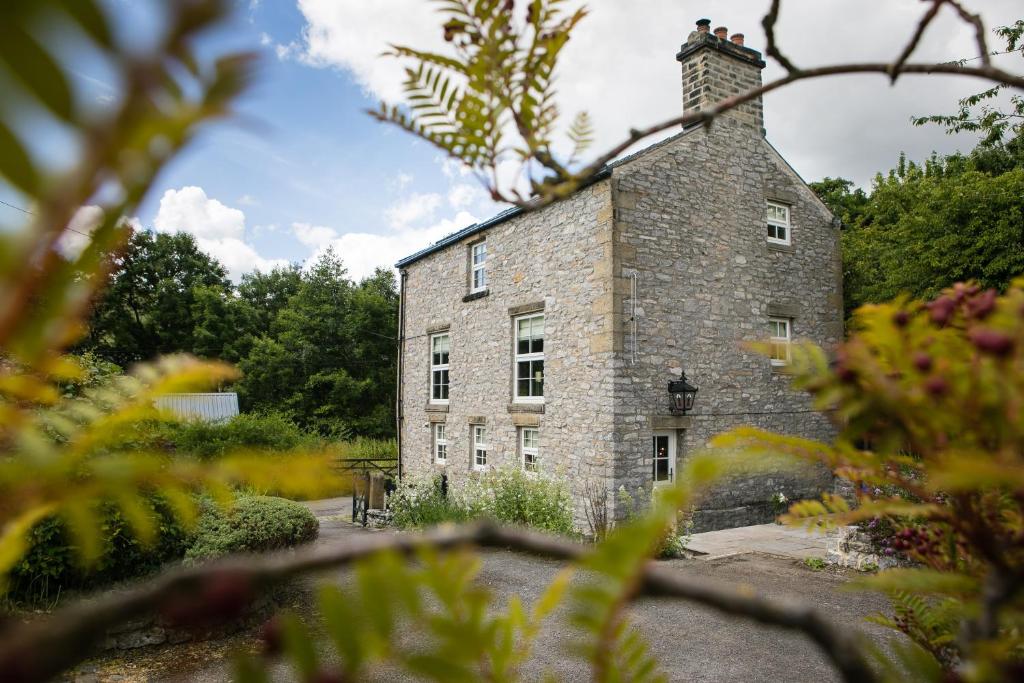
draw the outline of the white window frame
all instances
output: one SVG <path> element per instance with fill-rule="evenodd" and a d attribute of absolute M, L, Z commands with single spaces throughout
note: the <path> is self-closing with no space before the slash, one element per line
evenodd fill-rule
<path fill-rule="evenodd" d="M 489 448 L 487 441 L 487 430 L 486 425 L 472 425 L 472 470 L 482 471 L 487 469 L 488 452 Z"/>
<path fill-rule="evenodd" d="M 787 365 L 791 359 L 790 351 L 792 340 L 792 318 L 780 317 L 769 317 L 769 328 L 771 348 L 771 354 L 770 359 L 773 366 L 779 367 Z M 777 332 L 776 325 L 784 325 L 785 329 L 785 336 L 780 336 Z M 777 358 L 776 350 L 780 348 L 785 350 L 785 358 Z"/>
<path fill-rule="evenodd" d="M 672 485 L 674 482 L 676 458 L 677 434 L 673 431 L 655 431 L 652 436 L 652 480 L 655 487 Z M 656 480 L 657 468 L 658 454 L 656 449 L 659 437 L 666 440 L 667 448 L 663 459 L 666 463 L 666 471 L 668 479 Z"/>
<path fill-rule="evenodd" d="M 544 373 L 546 369 L 541 371 L 542 375 L 541 382 L 541 395 L 537 396 L 531 395 L 521 395 L 519 387 L 520 378 L 518 374 L 520 362 L 530 362 L 532 368 L 532 363 L 539 361 L 543 364 L 545 360 L 547 328 L 544 313 L 534 313 L 527 315 L 519 316 L 514 319 L 513 340 L 513 395 L 515 403 L 544 403 L 545 382 Z M 520 353 L 519 346 L 520 339 L 519 335 L 521 321 L 532 320 L 540 318 L 544 329 L 542 339 L 542 351 L 536 352 Z"/>
<path fill-rule="evenodd" d="M 767 201 L 766 214 L 768 230 L 767 239 L 769 243 L 784 245 L 790 245 L 792 241 L 792 223 L 791 206 L 777 202 Z M 771 215 L 773 209 L 785 211 L 785 219 L 780 219 Z M 785 230 L 785 238 L 782 239 L 777 236 L 780 228 Z M 776 236 L 771 236 L 772 228 L 775 228 Z"/>
<path fill-rule="evenodd" d="M 470 293 L 476 293 L 486 291 L 488 287 L 487 278 L 487 244 L 485 239 L 470 246 Z"/>
<path fill-rule="evenodd" d="M 441 465 L 447 465 L 447 451 L 448 445 L 446 423 L 442 422 L 437 422 L 433 424 L 433 447 L 434 463 Z"/>
<path fill-rule="evenodd" d="M 429 352 L 430 354 L 430 388 L 429 403 L 437 405 L 448 405 L 450 401 L 450 363 L 451 341 L 449 332 L 443 332 L 431 335 Z M 435 363 L 435 341 L 445 337 L 448 341 L 448 362 L 440 363 Z M 435 397 L 435 388 L 441 384 L 435 381 L 435 373 L 446 372 L 448 376 L 447 393 L 449 397 L 441 398 Z"/>
<path fill-rule="evenodd" d="M 524 427 L 520 429 L 520 439 L 521 461 L 522 467 L 525 472 L 532 474 L 539 472 L 540 464 L 539 429 L 535 427 Z M 532 432 L 533 438 L 533 446 L 527 446 L 527 434 Z"/>

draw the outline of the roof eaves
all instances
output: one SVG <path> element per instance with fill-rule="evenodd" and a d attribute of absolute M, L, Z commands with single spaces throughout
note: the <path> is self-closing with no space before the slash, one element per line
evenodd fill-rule
<path fill-rule="evenodd" d="M 526 212 L 524 208 L 516 206 L 504 210 L 484 221 L 468 226 L 445 237 L 431 245 L 415 253 L 400 260 L 395 264 L 396 268 L 400 269 L 466 238 L 507 221 L 514 217 Z M 612 175 L 612 167 L 607 165 L 575 190 L 577 192 Z"/>

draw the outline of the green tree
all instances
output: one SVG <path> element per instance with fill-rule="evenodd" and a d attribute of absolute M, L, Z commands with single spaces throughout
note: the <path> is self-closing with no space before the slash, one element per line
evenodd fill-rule
<path fill-rule="evenodd" d="M 827 177 L 820 181 L 809 183 L 810 187 L 817 195 L 842 222 L 844 226 L 854 225 L 860 220 L 869 201 L 868 195 L 860 188 L 854 189 L 854 182 L 840 177 L 835 178 Z"/>
<path fill-rule="evenodd" d="M 282 271 L 271 277 L 251 281 L 250 296 L 280 304 L 266 334 L 255 340 L 250 354 L 239 362 L 244 375 L 238 390 L 245 408 L 282 410 L 303 426 L 327 434 L 356 434 L 370 436 L 390 436 L 393 428 L 398 299 L 393 273 L 382 269 L 355 285 L 349 278 L 341 259 L 329 249 L 306 272 Z M 293 282 L 291 272 L 299 278 L 297 291 L 284 302 L 281 293 Z M 259 315 L 268 314 L 265 307 Z"/>
<path fill-rule="evenodd" d="M 114 259 L 113 272 L 106 295 L 97 302 L 92 314 L 89 334 L 79 346 L 122 366 L 154 358 L 159 354 L 194 350 L 195 346 L 196 313 L 202 308 L 196 303 L 196 289 L 203 288 L 222 293 L 230 291 L 231 284 L 223 267 L 214 259 L 200 250 L 193 237 L 184 233 L 170 235 L 137 230 L 131 237 L 123 253 Z M 220 357 L 219 351 L 213 352 L 211 339 L 203 338 L 205 356 Z"/>
<path fill-rule="evenodd" d="M 256 271 L 244 274 L 237 288 L 238 296 L 249 305 L 255 318 L 256 330 L 269 330 L 279 313 L 298 292 L 302 283 L 301 267 L 297 264 L 292 264 L 286 267 L 278 267 L 267 273 Z"/>
<path fill-rule="evenodd" d="M 902 159 L 897 169 L 876 177 L 870 197 L 858 220 L 842 233 L 845 302 L 848 313 L 863 304 L 888 301 L 903 293 L 916 298 L 931 298 L 957 281 L 974 280 L 986 287 L 1004 290 L 1014 277 L 1024 272 L 1024 166 L 995 176 L 979 171 L 973 157 L 953 156 L 942 159 L 934 157 L 922 166 Z"/>

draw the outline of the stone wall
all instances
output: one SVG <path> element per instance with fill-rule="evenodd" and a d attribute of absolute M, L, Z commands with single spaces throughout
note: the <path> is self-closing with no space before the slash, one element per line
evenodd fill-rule
<path fill-rule="evenodd" d="M 612 205 L 609 181 L 605 180 L 582 190 L 566 200 L 532 213 L 517 216 L 417 261 L 406 267 L 401 437 L 403 474 L 446 473 L 454 482 L 470 476 L 472 469 L 471 424 L 486 423 L 489 441 L 489 467 L 521 467 L 517 426 L 538 425 L 542 470 L 571 480 L 579 525 L 584 526 L 582 489 L 587 477 L 608 478 L 611 469 L 613 316 L 611 262 Z M 545 314 L 545 404 L 514 405 L 512 391 L 513 365 L 513 317 L 534 310 Z M 450 333 L 450 401 L 447 408 L 429 405 L 429 334 L 445 329 Z M 484 296 L 468 296 L 469 245 L 486 237 L 488 253 L 488 293 Z M 445 421 L 449 456 L 445 466 L 433 463 L 431 423 Z"/>
<path fill-rule="evenodd" d="M 842 337 L 842 297 L 838 230 L 830 214 L 753 126 L 723 117 L 707 131 L 696 128 L 615 167 L 612 179 L 615 204 L 616 299 L 617 303 L 615 434 L 616 486 L 634 488 L 651 481 L 651 437 L 654 429 L 669 416 L 667 385 L 684 368 L 691 383 L 699 387 L 694 410 L 680 437 L 679 462 L 719 433 L 737 425 L 753 425 L 780 432 L 827 440 L 833 433 L 826 419 L 813 411 L 807 398 L 790 390 L 788 378 L 744 344 L 767 339 L 769 315 L 791 317 L 794 340 L 809 339 L 830 349 Z M 822 469 L 810 469 L 797 476 L 758 477 L 726 484 L 707 499 L 695 519 L 697 531 L 768 521 L 771 517 L 769 497 L 780 490 L 790 499 L 814 495 L 830 487 L 830 475 Z M 792 216 L 792 245 L 784 246 L 767 243 L 766 200 L 789 204 Z"/>
<path fill-rule="evenodd" d="M 854 526 L 845 526 L 837 529 L 829 534 L 826 550 L 826 561 L 837 566 L 861 570 L 888 569 L 896 567 L 908 567 L 913 565 L 909 561 L 901 557 L 881 555 L 876 552 L 867 535 Z"/>

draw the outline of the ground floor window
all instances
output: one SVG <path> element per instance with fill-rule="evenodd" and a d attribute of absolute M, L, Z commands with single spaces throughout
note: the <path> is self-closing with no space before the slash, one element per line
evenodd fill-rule
<path fill-rule="evenodd" d="M 446 427 L 446 423 L 434 423 L 434 455 L 436 463 L 441 464 L 446 464 L 447 460 L 447 448 Z"/>
<path fill-rule="evenodd" d="M 655 484 L 671 483 L 674 479 L 675 459 L 675 434 L 668 432 L 660 432 L 653 435 L 652 446 L 652 476 Z"/>
<path fill-rule="evenodd" d="M 521 431 L 521 446 L 523 469 L 528 472 L 537 472 L 539 467 L 539 431 L 535 428 L 523 428 Z"/>
<path fill-rule="evenodd" d="M 790 360 L 790 348 L 792 336 L 792 329 L 791 320 L 787 318 L 769 318 L 770 341 L 771 345 L 770 357 L 772 365 L 779 366 L 786 365 Z"/>
<path fill-rule="evenodd" d="M 485 426 L 477 425 L 472 427 L 473 456 L 473 468 L 480 470 L 485 469 L 487 465 L 488 446 L 487 443 L 487 431 Z"/>

